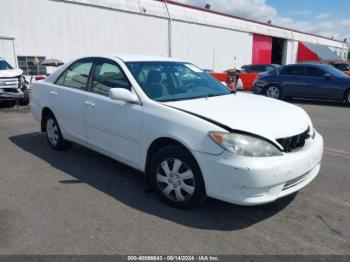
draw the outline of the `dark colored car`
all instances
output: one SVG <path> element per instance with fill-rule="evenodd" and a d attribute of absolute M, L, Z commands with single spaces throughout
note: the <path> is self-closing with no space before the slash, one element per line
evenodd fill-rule
<path fill-rule="evenodd" d="M 241 67 L 242 71 L 246 73 L 258 73 L 270 71 L 280 67 L 280 65 L 274 64 L 255 64 L 251 65 L 245 65 Z"/>
<path fill-rule="evenodd" d="M 343 72 L 347 75 L 350 76 L 350 65 L 345 63 L 334 63 L 336 64 L 332 64 L 332 66 Z"/>
<path fill-rule="evenodd" d="M 283 98 L 303 98 L 345 101 L 350 105 L 350 77 L 345 75 L 344 73 L 329 65 L 319 64 L 297 64 L 284 66 L 275 70 L 259 74 L 257 79 L 254 84 L 253 89 L 253 93 L 258 94 L 262 94 L 272 98 L 280 99 Z"/>
<path fill-rule="evenodd" d="M 350 71 L 350 67 L 349 64 L 343 63 L 334 63 L 336 64 L 332 64 L 332 66 L 339 70 L 344 71 L 342 72 L 346 72 Z"/>

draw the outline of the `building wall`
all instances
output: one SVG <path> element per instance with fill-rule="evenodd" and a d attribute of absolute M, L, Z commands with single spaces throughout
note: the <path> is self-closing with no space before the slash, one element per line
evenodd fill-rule
<path fill-rule="evenodd" d="M 31 1 L 25 0 L 0 0 L 0 6 L 6 8 L 0 8 L 0 16 L 2 21 L 0 25 L 0 34 L 12 35 L 16 38 L 17 54 L 28 56 L 45 56 L 49 58 L 56 58 L 66 61 L 76 57 L 99 54 L 134 53 L 158 55 L 166 56 L 168 52 L 168 39 L 167 35 L 168 25 L 168 20 L 163 18 L 94 7 L 57 1 L 45 0 L 35 0 Z"/>
<path fill-rule="evenodd" d="M 0 0 L 0 35 L 10 35 L 15 37 L 17 56 L 44 56 L 48 58 L 58 58 L 65 62 L 74 58 L 87 55 L 128 53 L 145 54 L 165 56 L 169 55 L 169 16 L 171 20 L 171 43 L 173 56 L 190 61 L 203 68 L 213 69 L 219 71 L 234 67 L 238 67 L 252 62 L 252 37 L 254 33 L 287 39 L 286 44 L 285 63 L 295 63 L 296 54 L 295 43 L 302 41 L 317 43 L 329 46 L 341 53 L 345 54 L 347 50 L 346 44 L 332 40 L 291 31 L 266 25 L 206 12 L 170 3 L 167 8 L 164 2 L 151 0 L 4 0 Z"/>
<path fill-rule="evenodd" d="M 172 25 L 172 44 L 173 56 L 177 58 L 192 62 L 206 69 L 211 69 L 215 71 L 223 71 L 235 67 L 239 67 L 245 64 L 250 64 L 252 60 L 252 34 L 224 29 L 205 26 L 197 24 L 174 21 Z"/>

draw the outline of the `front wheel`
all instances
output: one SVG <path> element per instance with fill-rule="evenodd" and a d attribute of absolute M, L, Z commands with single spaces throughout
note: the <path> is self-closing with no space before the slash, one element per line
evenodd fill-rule
<path fill-rule="evenodd" d="M 282 97 L 282 93 L 281 88 L 275 85 L 270 85 L 272 86 L 267 87 L 265 92 L 266 96 L 272 98 L 277 99 L 281 99 Z"/>
<path fill-rule="evenodd" d="M 180 146 L 172 145 L 162 149 L 155 154 L 150 163 L 148 173 L 151 184 L 157 195 L 165 202 L 170 205 L 178 208 L 189 209 L 201 204 L 206 198 L 205 188 L 203 178 L 199 167 L 196 161 L 189 151 Z"/>
<path fill-rule="evenodd" d="M 29 91 L 28 88 L 25 88 L 23 91 L 23 96 L 19 101 L 20 105 L 23 106 L 29 105 L 30 99 Z"/>
<path fill-rule="evenodd" d="M 52 113 L 51 113 L 46 117 L 45 126 L 46 136 L 49 143 L 55 150 L 57 150 L 61 151 L 66 149 L 70 146 L 70 142 L 64 139 L 56 119 Z"/>

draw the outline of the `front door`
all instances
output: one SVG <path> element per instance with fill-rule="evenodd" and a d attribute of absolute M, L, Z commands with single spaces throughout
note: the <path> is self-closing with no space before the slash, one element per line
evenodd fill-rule
<path fill-rule="evenodd" d="M 308 78 L 308 85 L 306 89 L 306 92 L 309 98 L 332 99 L 338 99 L 343 97 L 343 90 L 334 77 L 329 74 L 326 77 L 327 72 L 321 69 L 314 66 L 307 66 L 306 71 Z"/>
<path fill-rule="evenodd" d="M 132 87 L 124 73 L 117 63 L 108 59 L 100 59 L 95 64 L 91 79 L 89 95 L 85 102 L 86 139 L 89 146 L 101 152 L 121 161 L 136 167 L 140 164 L 140 160 L 142 113 L 142 106 L 137 104 L 132 104 L 121 101 L 113 100 L 109 98 L 109 88 L 124 88 L 132 91 Z"/>

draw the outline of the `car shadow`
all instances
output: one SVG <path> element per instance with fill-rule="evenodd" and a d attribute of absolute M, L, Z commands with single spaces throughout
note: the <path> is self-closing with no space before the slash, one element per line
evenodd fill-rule
<path fill-rule="evenodd" d="M 70 176 L 69 179 L 56 181 L 64 186 L 73 186 L 78 183 L 85 183 L 106 194 L 126 205 L 137 210 L 180 224 L 190 227 L 211 230 L 231 231 L 245 228 L 269 218 L 275 215 L 288 206 L 295 197 L 296 193 L 269 204 L 252 207 L 244 207 L 231 204 L 209 198 L 204 204 L 193 210 L 181 210 L 170 207 L 160 201 L 148 187 L 144 181 L 142 173 L 114 160 L 94 152 L 81 146 L 75 145 L 68 151 L 60 152 L 53 150 L 48 144 L 44 135 L 40 133 L 36 132 L 9 137 L 10 141 L 17 146 L 36 157 L 46 162 L 54 168 L 59 170 Z"/>
<path fill-rule="evenodd" d="M 286 102 L 288 102 L 296 104 L 309 105 L 319 105 L 324 106 L 341 107 L 348 108 L 348 107 L 345 102 L 341 102 L 337 101 L 327 100 L 301 99 L 294 98 L 292 99 L 285 99 Z"/>

